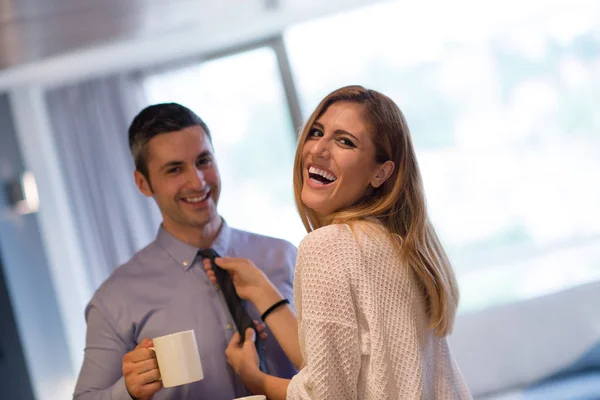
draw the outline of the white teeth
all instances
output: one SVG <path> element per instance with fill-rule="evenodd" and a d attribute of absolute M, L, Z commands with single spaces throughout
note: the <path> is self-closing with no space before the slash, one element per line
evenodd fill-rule
<path fill-rule="evenodd" d="M 319 175 L 329 180 L 330 181 L 335 181 L 337 178 L 333 175 L 325 171 L 320 169 L 313 166 L 312 165 L 309 169 L 309 173 Z"/>
<path fill-rule="evenodd" d="M 200 197 L 185 197 L 184 200 L 189 203 L 197 203 L 206 200 L 208 197 L 210 192 L 207 192 L 204 196 Z"/>

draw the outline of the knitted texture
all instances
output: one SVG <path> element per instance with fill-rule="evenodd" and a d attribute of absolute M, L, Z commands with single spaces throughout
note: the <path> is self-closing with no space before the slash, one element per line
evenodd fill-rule
<path fill-rule="evenodd" d="M 319 400 L 448 399 L 468 399 L 472 398 L 450 353 L 446 339 L 435 336 L 428 325 L 423 291 L 411 269 L 400 261 L 393 243 L 382 227 L 372 223 L 361 222 L 354 225 L 353 230 L 347 225 L 330 225 L 311 232 L 299 245 L 294 285 L 294 294 L 299 324 L 299 339 L 305 365 L 292 380 L 287 390 L 287 399 Z"/>

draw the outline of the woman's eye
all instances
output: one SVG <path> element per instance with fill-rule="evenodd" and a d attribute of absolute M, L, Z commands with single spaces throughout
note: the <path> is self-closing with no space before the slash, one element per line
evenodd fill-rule
<path fill-rule="evenodd" d="M 356 147 L 354 143 L 350 140 L 345 138 L 342 138 L 338 141 L 344 145 L 350 147 Z"/>
<path fill-rule="evenodd" d="M 316 128 L 314 128 L 309 132 L 309 136 L 312 137 L 322 137 L 323 135 L 322 131 Z"/>

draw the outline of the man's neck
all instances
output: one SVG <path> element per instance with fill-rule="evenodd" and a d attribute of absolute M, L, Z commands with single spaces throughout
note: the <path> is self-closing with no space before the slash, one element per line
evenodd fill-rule
<path fill-rule="evenodd" d="M 210 248 L 222 229 L 223 223 L 222 217 L 218 216 L 207 224 L 201 227 L 191 227 L 184 229 L 175 229 L 163 222 L 163 228 L 177 239 L 192 246 L 202 249 Z"/>

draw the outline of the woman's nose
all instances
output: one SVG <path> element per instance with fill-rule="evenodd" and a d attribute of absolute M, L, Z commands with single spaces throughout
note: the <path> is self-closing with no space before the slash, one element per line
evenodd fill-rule
<path fill-rule="evenodd" d="M 320 138 L 315 144 L 313 148 L 313 155 L 320 158 L 327 158 L 329 155 L 329 141 L 326 139 Z"/>

